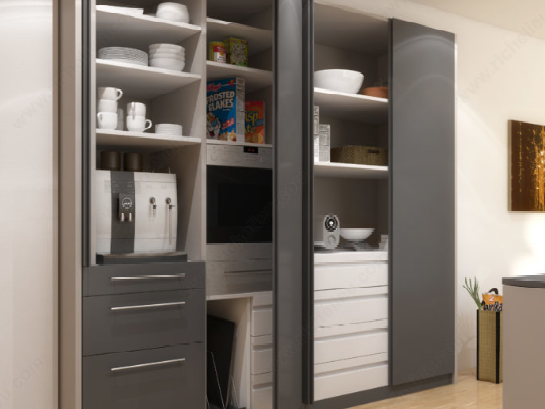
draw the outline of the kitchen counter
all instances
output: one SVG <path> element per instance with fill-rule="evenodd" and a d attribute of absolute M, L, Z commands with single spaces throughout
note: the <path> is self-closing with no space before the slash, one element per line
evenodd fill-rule
<path fill-rule="evenodd" d="M 504 322 L 503 337 L 503 376 L 504 382 L 503 409 L 515 409 L 541 407 L 540 402 L 545 402 L 545 371 L 545 356 L 543 352 L 543 341 L 545 337 L 545 322 L 543 318 L 545 314 L 545 275 L 509 277 L 503 279 L 504 308 L 503 313 Z"/>
<path fill-rule="evenodd" d="M 353 263 L 373 261 L 388 261 L 388 251 L 370 251 L 320 251 L 314 253 L 314 260 L 315 264 L 326 263 Z"/>

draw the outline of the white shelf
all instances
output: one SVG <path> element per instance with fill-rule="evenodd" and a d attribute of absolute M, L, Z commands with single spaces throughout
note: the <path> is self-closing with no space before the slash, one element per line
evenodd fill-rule
<path fill-rule="evenodd" d="M 172 22 L 154 17 L 149 15 L 142 15 L 134 16 L 127 14 L 115 12 L 99 10 L 97 5 L 96 18 L 97 39 L 100 47 L 107 46 L 119 46 L 141 48 L 147 52 L 148 45 L 158 43 L 178 43 L 192 36 L 201 32 L 201 27 L 193 24 Z"/>
<path fill-rule="evenodd" d="M 214 41 L 223 41 L 228 37 L 232 36 L 232 37 L 244 39 L 248 41 L 248 54 L 253 55 L 272 48 L 273 35 L 271 30 L 265 30 L 238 23 L 230 22 L 209 18 L 207 18 L 207 43 Z"/>
<path fill-rule="evenodd" d="M 245 79 L 246 83 L 246 92 L 252 92 L 256 90 L 270 86 L 272 86 L 273 80 L 273 75 L 271 71 L 233 65 L 229 64 L 213 62 L 214 61 L 207 61 L 207 81 L 222 79 L 226 78 L 239 77 Z"/>
<path fill-rule="evenodd" d="M 97 59 L 96 64 L 97 86 L 109 86 L 121 88 L 125 95 L 129 95 L 134 98 L 153 98 L 170 92 L 176 89 L 200 80 L 202 76 L 185 72 L 130 64 L 105 60 Z"/>
<path fill-rule="evenodd" d="M 218 140 L 207 139 L 207 144 L 224 145 L 244 146 L 261 147 L 267 148 L 271 148 L 274 146 L 271 144 L 259 144 L 255 143 L 239 142 L 234 142 Z"/>
<path fill-rule="evenodd" d="M 359 94 L 352 94 L 342 93 L 320 88 L 314 88 L 314 105 L 320 106 L 320 116 L 330 116 L 348 120 L 376 124 L 386 123 L 388 119 L 388 99 L 372 97 Z"/>
<path fill-rule="evenodd" d="M 352 263 L 374 261 L 388 261 L 388 252 L 381 250 L 357 251 L 336 251 L 314 251 L 314 260 L 315 264 L 330 263 Z"/>
<path fill-rule="evenodd" d="M 323 177 L 347 178 L 360 179 L 384 179 L 388 177 L 388 166 L 361 165 L 331 162 L 318 162 L 314 164 L 314 176 Z"/>
<path fill-rule="evenodd" d="M 111 149 L 116 148 L 120 149 L 125 148 L 129 148 L 132 150 L 149 151 L 173 148 L 177 148 L 181 146 L 192 145 L 197 145 L 201 143 L 201 139 L 193 137 L 175 136 L 142 132 L 136 132 L 112 130 L 108 130 L 96 129 L 96 143 L 97 147 L 107 147 Z"/>

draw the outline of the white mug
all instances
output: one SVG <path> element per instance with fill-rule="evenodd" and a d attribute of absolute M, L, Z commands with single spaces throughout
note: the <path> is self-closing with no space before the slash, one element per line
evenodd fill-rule
<path fill-rule="evenodd" d="M 117 113 L 118 105 L 117 101 L 110 100 L 106 99 L 101 99 L 98 101 L 97 112 L 106 112 Z"/>
<path fill-rule="evenodd" d="M 117 101 L 122 97 L 123 93 L 121 89 L 112 87 L 99 87 L 98 90 L 97 95 L 97 99 L 104 99 L 108 100 Z"/>
<path fill-rule="evenodd" d="M 117 113 L 103 112 L 99 112 L 97 115 L 98 121 L 98 125 L 100 129 L 115 130 L 117 126 Z"/>
<path fill-rule="evenodd" d="M 130 115 L 129 114 L 126 118 L 126 126 L 129 131 L 138 132 L 143 132 L 148 129 L 152 128 L 152 121 L 148 119 L 147 119 L 143 116 L 136 116 L 134 117 Z"/>
<path fill-rule="evenodd" d="M 124 113 L 122 108 L 118 108 L 117 112 L 118 118 L 118 120 L 116 130 L 124 131 Z"/>
<path fill-rule="evenodd" d="M 132 116 L 133 118 L 137 116 L 141 116 L 145 117 L 146 115 L 146 105 L 143 103 L 135 102 L 131 102 L 127 104 L 127 116 Z"/>

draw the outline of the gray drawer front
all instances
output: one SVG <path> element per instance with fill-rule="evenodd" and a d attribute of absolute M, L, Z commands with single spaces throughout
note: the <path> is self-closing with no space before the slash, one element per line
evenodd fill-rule
<path fill-rule="evenodd" d="M 205 288 L 205 262 L 186 262 L 184 263 L 167 263 L 147 264 L 95 266 L 83 269 L 83 296 L 136 293 L 141 292 L 175 290 L 199 288 Z"/>
<path fill-rule="evenodd" d="M 205 409 L 205 346 L 201 343 L 160 349 L 86 357 L 83 360 L 83 409 Z M 122 370 L 113 372 L 112 368 L 149 364 L 181 359 L 185 358 L 184 362 L 175 362 Z"/>
<path fill-rule="evenodd" d="M 109 296 L 84 297 L 83 302 L 83 355 L 87 356 L 107 353 L 131 351 L 196 342 L 203 342 L 205 331 L 205 298 L 204 289 L 194 290 L 169 291 L 150 293 L 143 293 Z M 121 307 L 142 307 L 138 308 L 117 309 Z M 174 304 L 184 302 L 184 305 Z"/>
<path fill-rule="evenodd" d="M 272 267 L 272 260 L 257 260 L 255 261 L 232 261 L 210 262 L 206 262 L 206 288 L 208 296 L 213 295 L 236 294 L 258 292 L 271 291 L 273 282 Z"/>

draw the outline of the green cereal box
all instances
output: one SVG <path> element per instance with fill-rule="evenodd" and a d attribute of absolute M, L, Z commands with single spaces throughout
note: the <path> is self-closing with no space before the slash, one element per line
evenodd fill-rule
<path fill-rule="evenodd" d="M 248 44 L 246 40 L 230 37 L 224 41 L 226 49 L 227 57 L 227 61 L 229 64 L 247 67 L 248 65 Z"/>

